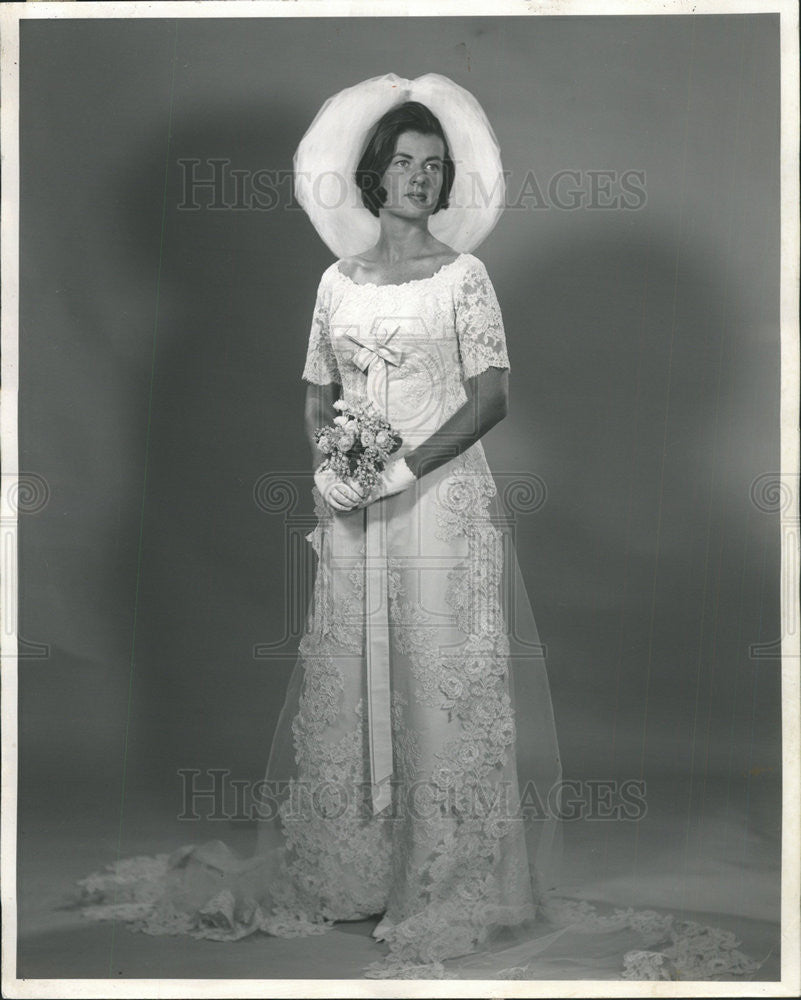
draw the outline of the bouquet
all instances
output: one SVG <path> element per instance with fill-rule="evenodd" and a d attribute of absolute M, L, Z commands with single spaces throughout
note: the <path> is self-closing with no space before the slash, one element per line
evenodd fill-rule
<path fill-rule="evenodd" d="M 362 487 L 366 497 L 370 496 L 390 456 L 401 447 L 402 439 L 378 408 L 368 400 L 359 400 L 350 404 L 339 398 L 333 405 L 339 412 L 331 426 L 319 428 L 315 431 L 315 440 L 318 448 L 326 457 L 320 466 L 322 470 L 330 469 L 342 480 L 352 480 Z"/>

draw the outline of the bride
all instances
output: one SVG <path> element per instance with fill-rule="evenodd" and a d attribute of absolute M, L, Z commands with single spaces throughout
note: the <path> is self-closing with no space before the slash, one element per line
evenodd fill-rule
<path fill-rule="evenodd" d="M 376 958 L 365 975 L 392 978 L 544 978 L 575 969 L 575 977 L 708 979 L 754 972 L 757 967 L 725 932 L 648 911 L 618 910 L 608 914 L 559 897 L 561 769 L 544 655 L 516 556 L 512 531 L 515 508 L 532 499 L 532 482 L 521 475 L 500 493 L 485 458 L 481 437 L 507 415 L 509 362 L 500 306 L 485 266 L 472 252 L 494 227 L 504 204 L 503 175 L 497 142 L 481 107 L 467 91 L 436 73 L 409 82 L 391 74 L 359 83 L 325 102 L 294 156 L 297 198 L 336 258 L 319 281 L 303 375 L 306 383 L 305 423 L 314 458 L 316 528 L 307 537 L 318 558 L 312 603 L 268 760 L 256 853 L 241 860 L 219 841 L 183 847 L 169 855 L 126 859 L 81 881 L 84 913 L 96 919 L 121 919 L 137 930 L 231 940 L 258 932 L 275 935 L 322 934 L 336 922 L 375 919 Z M 403 440 L 371 493 L 323 468 L 314 431 L 332 421 L 338 398 L 370 402 L 380 409 Z"/>

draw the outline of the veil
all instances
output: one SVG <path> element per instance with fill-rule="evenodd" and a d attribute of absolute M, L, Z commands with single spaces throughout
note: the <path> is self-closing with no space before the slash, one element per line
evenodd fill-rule
<path fill-rule="evenodd" d="M 505 183 L 497 138 L 482 108 L 473 95 L 445 76 L 431 73 L 409 81 L 392 73 L 365 80 L 330 97 L 323 105 L 299 143 L 294 157 L 295 195 L 317 231 L 335 257 L 345 257 L 362 252 L 375 244 L 380 232 L 379 220 L 364 207 L 355 179 L 356 168 L 371 131 L 378 119 L 395 105 L 407 100 L 425 104 L 441 122 L 456 170 L 447 210 L 432 214 L 428 225 L 433 235 L 460 252 L 471 252 L 489 235 L 504 208 Z"/>

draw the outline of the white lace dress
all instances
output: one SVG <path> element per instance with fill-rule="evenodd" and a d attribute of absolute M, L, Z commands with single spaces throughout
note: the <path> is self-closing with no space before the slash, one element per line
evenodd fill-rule
<path fill-rule="evenodd" d="M 514 548 L 514 516 L 537 502 L 537 481 L 517 474 L 492 479 L 480 441 L 401 493 L 349 513 L 333 513 L 314 490 L 317 525 L 307 538 L 318 556 L 313 599 L 268 762 L 266 781 L 270 794 L 254 856 L 240 860 L 221 841 L 183 847 L 169 855 L 126 859 L 81 881 L 83 911 L 89 918 L 125 920 L 135 930 L 229 940 L 258 932 L 283 936 L 324 933 L 337 921 L 377 917 L 377 961 L 365 970 L 366 976 L 408 978 L 548 978 L 549 962 L 573 962 L 577 977 L 707 979 L 753 973 L 757 966 L 741 953 L 732 934 L 647 911 L 617 910 L 609 914 L 557 897 L 561 841 L 557 796 L 561 770 L 545 661 Z M 464 380 L 490 367 L 509 368 L 501 311 L 485 267 L 473 254 L 462 254 L 431 277 L 395 285 L 356 284 L 332 263 L 319 283 L 303 379 L 316 384 L 339 383 L 346 399 L 372 398 L 404 438 L 401 455 L 432 434 L 466 399 Z M 390 757 L 392 778 L 382 800 L 371 783 L 373 756 L 381 746 Z M 369 518 L 380 524 L 378 560 L 367 544 Z M 384 656 L 385 686 L 370 673 Z"/>

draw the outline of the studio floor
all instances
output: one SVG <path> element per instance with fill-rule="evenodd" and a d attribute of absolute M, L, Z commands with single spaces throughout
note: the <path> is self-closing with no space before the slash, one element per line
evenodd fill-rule
<path fill-rule="evenodd" d="M 185 843 L 222 838 L 244 856 L 251 851 L 255 831 L 248 823 L 176 820 L 174 806 L 142 789 L 126 796 L 126 836 L 119 842 L 111 797 L 82 801 L 76 788 L 60 788 L 61 807 L 51 799 L 28 797 L 20 816 L 18 884 L 18 978 L 362 979 L 364 966 L 384 955 L 387 947 L 370 937 L 375 921 L 337 924 L 330 933 L 313 937 L 285 939 L 256 934 L 234 943 L 132 934 L 123 925 L 90 922 L 68 904 L 76 880 L 116 859 L 120 843 L 122 856 L 162 853 Z M 780 839 L 776 825 L 778 781 L 732 786 L 731 781 L 705 781 L 700 806 L 687 813 L 693 792 L 685 777 L 665 775 L 649 784 L 648 811 L 636 822 L 585 820 L 564 823 L 564 873 L 560 894 L 613 905 L 663 909 L 735 932 L 748 955 L 765 961 L 756 980 L 772 982 L 780 978 L 779 931 Z M 541 979 L 576 979 L 568 962 L 543 966 Z"/>

